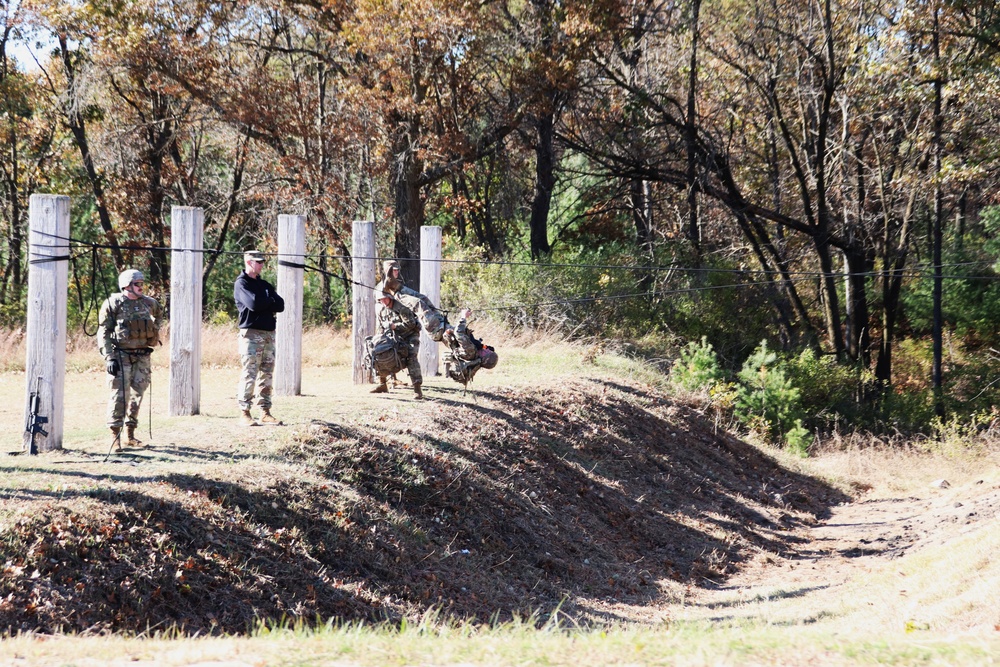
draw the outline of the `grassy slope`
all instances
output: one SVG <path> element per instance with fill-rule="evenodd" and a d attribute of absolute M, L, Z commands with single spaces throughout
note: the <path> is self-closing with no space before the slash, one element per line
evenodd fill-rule
<path fill-rule="evenodd" d="M 344 379 L 346 367 L 306 368 L 303 396 L 277 401 L 291 427 L 240 430 L 229 398 L 234 369 L 205 370 L 202 416 L 182 420 L 154 416 L 154 449 L 103 462 L 102 398 L 87 390 L 100 382 L 100 373 L 70 374 L 66 453 L 34 459 L 10 458 L 3 468 L 1 618 L 18 628 L 139 631 L 175 623 L 199 632 L 242 631 L 257 617 L 368 619 L 424 617 L 429 606 L 476 620 L 536 612 L 544 618 L 560 607 L 563 624 L 605 624 L 640 618 L 659 630 L 570 635 L 508 626 L 500 631 L 465 630 L 475 638 L 456 642 L 454 631 L 428 643 L 426 634 L 340 631 L 292 644 L 268 640 L 251 650 L 290 659 L 306 645 L 319 654 L 369 664 L 465 661 L 503 664 L 541 652 L 554 664 L 578 663 L 580 655 L 627 655 L 647 664 L 668 653 L 691 664 L 799 661 L 808 654 L 831 664 L 862 664 L 884 652 L 899 664 L 910 664 L 914 638 L 922 655 L 975 664 L 996 641 L 958 642 L 923 629 L 945 627 L 941 619 L 979 614 L 988 622 L 982 590 L 996 590 L 995 539 L 979 536 L 906 557 L 891 568 L 910 568 L 915 584 L 905 602 L 877 593 L 885 571 L 855 582 L 881 604 L 875 617 L 868 606 L 846 598 L 836 615 L 800 624 L 810 614 L 803 608 L 758 615 L 756 622 L 730 629 L 701 620 L 677 624 L 694 588 L 706 579 L 718 579 L 760 550 L 782 551 L 782 543 L 844 496 L 835 488 L 778 467 L 757 451 L 715 430 L 703 417 L 642 384 L 643 371 L 613 356 L 585 365 L 584 352 L 542 342 L 509 351 L 499 369 L 477 378 L 478 400 L 441 381 L 430 386 L 435 401 L 418 404 L 399 391 L 391 398 L 360 395 Z M 23 377 L 2 375 L 3 421 L 10 425 Z M 768 484 L 795 485 L 791 503 L 779 505 L 768 497 Z M 128 645 L 134 655 L 167 655 L 149 643 Z M 164 406 L 165 371 L 159 371 L 153 405 Z M 916 619 L 910 634 L 901 634 L 899 619 Z M 16 429 L 6 429 L 3 443 L 14 450 Z M 379 647 L 377 654 L 357 649 L 358 643 Z M 194 644 L 209 653 L 225 644 Z M 24 653 L 25 646 L 7 641 L 6 648 Z"/>

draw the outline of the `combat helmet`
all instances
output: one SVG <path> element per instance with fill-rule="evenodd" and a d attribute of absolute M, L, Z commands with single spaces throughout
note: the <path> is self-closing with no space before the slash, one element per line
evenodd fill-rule
<path fill-rule="evenodd" d="M 143 273 L 135 269 L 127 269 L 118 276 L 118 287 L 123 290 L 136 281 L 144 281 L 144 277 Z"/>

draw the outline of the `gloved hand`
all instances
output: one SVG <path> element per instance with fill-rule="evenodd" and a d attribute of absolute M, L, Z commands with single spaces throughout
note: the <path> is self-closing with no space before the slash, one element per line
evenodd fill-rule
<path fill-rule="evenodd" d="M 120 364 L 118 360 L 113 358 L 106 361 L 106 372 L 110 375 L 115 376 L 119 375 L 121 369 Z"/>

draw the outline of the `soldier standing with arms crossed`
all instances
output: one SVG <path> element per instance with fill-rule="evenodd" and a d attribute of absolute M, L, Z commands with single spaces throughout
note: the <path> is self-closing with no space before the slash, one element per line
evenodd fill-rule
<path fill-rule="evenodd" d="M 234 296 L 238 313 L 238 335 L 242 372 L 237 392 L 238 402 L 242 412 L 242 423 L 247 426 L 256 426 L 260 424 L 282 424 L 270 413 L 275 359 L 275 344 L 276 314 L 284 311 L 284 302 L 272 285 L 260 277 L 265 261 L 265 255 L 258 251 L 249 251 L 244 254 L 244 269 L 236 280 L 234 286 Z M 257 403 L 263 412 L 260 421 L 255 420 L 250 412 L 256 389 Z"/>
<path fill-rule="evenodd" d="M 127 269 L 119 275 L 118 282 L 121 292 L 113 294 L 100 307 L 97 337 L 100 352 L 105 358 L 110 390 L 107 422 L 113 437 L 112 446 L 121 451 L 121 428 L 125 422 L 128 447 L 138 447 L 143 445 L 135 436 L 139 410 L 143 397 L 151 382 L 151 354 L 153 347 L 159 344 L 159 324 L 162 314 L 161 306 L 156 300 L 143 294 L 144 276 L 139 270 Z"/>

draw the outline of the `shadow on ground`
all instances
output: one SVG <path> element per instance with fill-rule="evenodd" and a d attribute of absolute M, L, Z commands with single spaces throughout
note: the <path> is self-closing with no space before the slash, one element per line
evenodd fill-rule
<path fill-rule="evenodd" d="M 272 458 L 234 459 L 224 479 L 179 473 L 138 478 L 95 475 L 91 490 L 71 493 L 40 489 L 7 495 L 3 502 L 25 504 L 13 523 L 4 527 L 0 553 L 0 618 L 6 631 L 142 632 L 167 627 L 202 634 L 247 632 L 257 623 L 395 620 L 420 617 L 432 609 L 445 616 L 487 622 L 532 616 L 542 621 L 555 612 L 580 625 L 620 622 L 619 604 L 657 607 L 678 587 L 717 585 L 760 549 L 780 554 L 793 549 L 802 531 L 847 497 L 818 481 L 784 469 L 754 448 L 720 431 L 695 409 L 630 384 L 587 379 L 537 391 L 503 390 L 468 401 L 456 395 L 427 402 L 400 424 L 392 408 L 376 414 L 370 424 L 314 422 Z M 308 473 L 289 477 L 289 462 Z"/>

